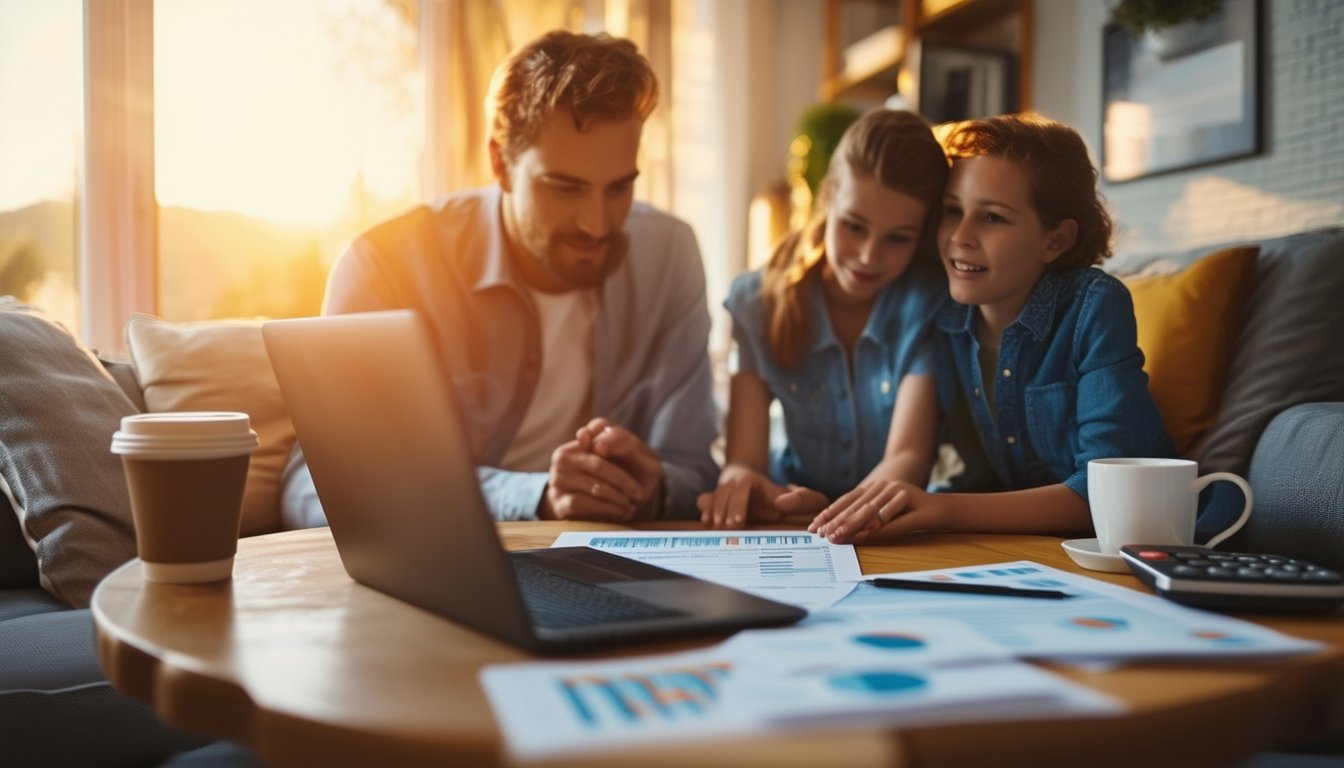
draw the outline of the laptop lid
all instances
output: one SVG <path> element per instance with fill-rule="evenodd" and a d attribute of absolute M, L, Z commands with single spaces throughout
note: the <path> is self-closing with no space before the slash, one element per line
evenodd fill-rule
<path fill-rule="evenodd" d="M 263 338 L 345 569 L 354 580 L 513 644 L 534 649 L 562 649 L 629 640 L 790 623 L 806 615 L 801 609 L 596 550 L 537 550 L 530 553 L 505 552 L 479 486 L 474 458 L 429 323 L 409 309 L 267 322 L 262 328 Z M 519 589 L 511 557 L 523 557 L 552 571 L 677 610 L 677 616 L 607 627 L 591 626 L 551 630 L 534 626 Z"/>

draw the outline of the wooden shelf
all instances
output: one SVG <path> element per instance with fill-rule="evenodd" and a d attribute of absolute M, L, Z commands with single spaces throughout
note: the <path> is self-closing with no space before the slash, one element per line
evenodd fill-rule
<path fill-rule="evenodd" d="M 934 32 L 951 35 L 968 34 L 979 28 L 992 24 L 1019 12 L 1019 0 L 922 0 L 917 25 L 921 35 L 926 36 Z"/>
<path fill-rule="evenodd" d="M 827 101 L 845 100 L 860 103 L 868 103 L 881 102 L 898 91 L 897 80 L 899 73 L 899 63 L 872 76 L 856 79 L 839 77 L 822 84 L 822 100 Z"/>
<path fill-rule="evenodd" d="M 840 98 L 851 98 L 861 100 L 880 100 L 897 90 L 899 72 L 904 63 L 905 53 L 904 37 L 900 37 L 886 54 L 867 63 L 867 66 L 857 70 L 844 69 L 827 79 L 822 86 L 824 100 L 834 100 Z"/>
<path fill-rule="evenodd" d="M 854 16 L 845 18 L 843 14 L 856 12 L 871 13 L 875 0 L 828 0 L 823 49 L 824 63 L 820 97 L 824 101 L 844 101 L 863 105 L 877 103 L 898 92 L 917 105 L 919 98 L 919 77 L 923 43 L 1009 53 L 1015 58 L 1017 110 L 1029 109 L 1032 101 L 1033 0 L 881 0 L 885 2 L 899 2 L 900 29 L 905 34 L 889 55 L 858 72 L 845 72 L 842 63 L 846 45 L 854 44 L 852 33 L 846 35 L 846 25 L 852 31 Z"/>

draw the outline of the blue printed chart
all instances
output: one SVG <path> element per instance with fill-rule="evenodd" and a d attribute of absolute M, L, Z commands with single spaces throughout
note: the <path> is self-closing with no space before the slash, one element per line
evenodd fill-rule
<path fill-rule="evenodd" d="M 640 743 L 663 742 L 687 737 L 708 738 L 751 732 L 762 726 L 753 712 L 724 710 L 719 703 L 734 666 L 732 658 L 712 650 L 605 662 L 552 662 L 489 666 L 481 672 L 481 681 L 512 753 L 521 758 L 584 752 Z"/>
<path fill-rule="evenodd" d="M 748 669 L 762 667 L 771 672 L 800 665 L 800 659 L 815 664 L 841 659 L 849 663 L 880 665 L 895 663 L 904 666 L 1007 659 L 1012 656 L 1002 646 L 968 630 L 963 622 L 945 618 L 911 620 L 901 617 L 843 623 L 797 625 L 780 629 L 742 631 L 723 644 L 726 651 L 745 660 L 738 667 Z"/>
<path fill-rule="evenodd" d="M 1059 590 L 1073 596 L 1065 600 L 1043 600 L 972 594 L 886 590 L 863 584 L 838 605 L 807 620 L 811 624 L 894 617 L 957 618 L 977 634 L 1016 656 L 1036 659 L 1122 661 L 1142 658 L 1171 657 L 1282 655 L 1315 652 L 1320 644 L 1294 638 L 1264 627 L 1224 615 L 1187 608 L 1159 597 L 1026 561 L 972 567 L 889 575 L 901 578 Z"/>
<path fill-rule="evenodd" d="M 800 606 L 815 612 L 832 605 L 850 593 L 862 575 L 853 546 L 833 544 L 813 534 L 788 532 L 774 533 L 740 531 L 686 532 L 649 531 L 645 532 L 566 532 L 557 537 L 552 546 L 586 546 L 611 552 L 693 576 L 751 592 L 767 598 Z"/>
<path fill-rule="evenodd" d="M 840 659 L 832 664 L 797 668 L 770 675 L 749 675 L 745 668 L 723 698 L 723 709 L 740 708 L 755 712 L 773 724 L 794 727 L 802 725 L 881 723 L 907 726 L 952 721 L 962 723 L 1010 716 L 1014 719 L 1063 715 L 1082 716 L 1109 715 L 1119 711 L 1119 705 L 1103 696 L 1031 665 L 1011 660 L 974 664 L 901 664 L 894 660 L 861 664 Z"/>
<path fill-rule="evenodd" d="M 1112 700 L 1006 656 L 1002 650 L 950 620 L 858 621 L 792 629 L 747 631 L 711 649 L 688 653 L 596 662 L 547 662 L 488 666 L 480 678 L 513 755 L 522 758 L 569 754 L 627 745 L 754 734 L 831 723 L 837 719 L 891 723 L 962 722 L 985 718 L 1108 714 L 1117 710 Z"/>
<path fill-rule="evenodd" d="M 601 727 L 605 723 L 621 722 L 633 725 L 654 721 L 694 721 L 703 719 L 717 704 L 722 681 L 729 673 L 731 665 L 724 661 L 697 661 L 683 665 L 671 665 L 644 672 L 635 670 L 613 673 L 589 673 L 561 676 L 555 682 L 564 700 L 570 705 L 567 714 L 580 723 L 593 728 Z"/>
<path fill-rule="evenodd" d="M 755 712 L 771 723 L 787 723 L 792 727 L 808 723 L 829 723 L 836 720 L 903 724 L 952 719 L 961 722 L 1011 713 L 1017 718 L 1033 714 L 1103 714 L 1115 711 L 1112 701 L 1011 658 L 1006 648 L 968 630 L 965 624 L 951 618 L 893 617 L 742 632 L 722 645 L 725 652 L 740 660 L 735 666 L 732 683 L 723 693 L 723 708 Z"/>

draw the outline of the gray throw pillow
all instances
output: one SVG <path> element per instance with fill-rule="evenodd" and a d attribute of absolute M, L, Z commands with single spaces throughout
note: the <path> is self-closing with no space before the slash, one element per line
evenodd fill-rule
<path fill-rule="evenodd" d="M 1273 416 L 1295 404 L 1344 400 L 1344 347 L 1339 337 L 1344 321 L 1344 227 L 1268 239 L 1262 243 L 1249 300 L 1214 423 L 1192 450 L 1202 472 L 1231 471 L 1246 476 L 1257 441 Z"/>
<path fill-rule="evenodd" d="M 111 359 L 100 354 L 98 357 L 99 361 L 135 407 L 139 413 L 148 411 L 143 392 L 141 388 L 132 363 L 128 360 Z"/>
<path fill-rule="evenodd" d="M 119 458 L 109 451 L 111 439 L 123 416 L 137 412 L 134 406 L 93 355 L 59 324 L 11 297 L 0 298 L 0 476 L 27 539 L 33 541 L 42 587 L 66 605 L 87 606 L 94 587 L 102 577 L 137 554 L 127 487 Z"/>

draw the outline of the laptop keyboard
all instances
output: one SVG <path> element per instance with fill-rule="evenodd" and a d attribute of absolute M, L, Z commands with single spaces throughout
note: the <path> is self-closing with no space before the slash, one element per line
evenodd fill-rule
<path fill-rule="evenodd" d="M 599 586 L 569 579 L 520 558 L 512 559 L 526 607 L 535 625 L 552 629 L 561 629 L 599 624 L 680 616 L 681 612 L 663 607 Z"/>

